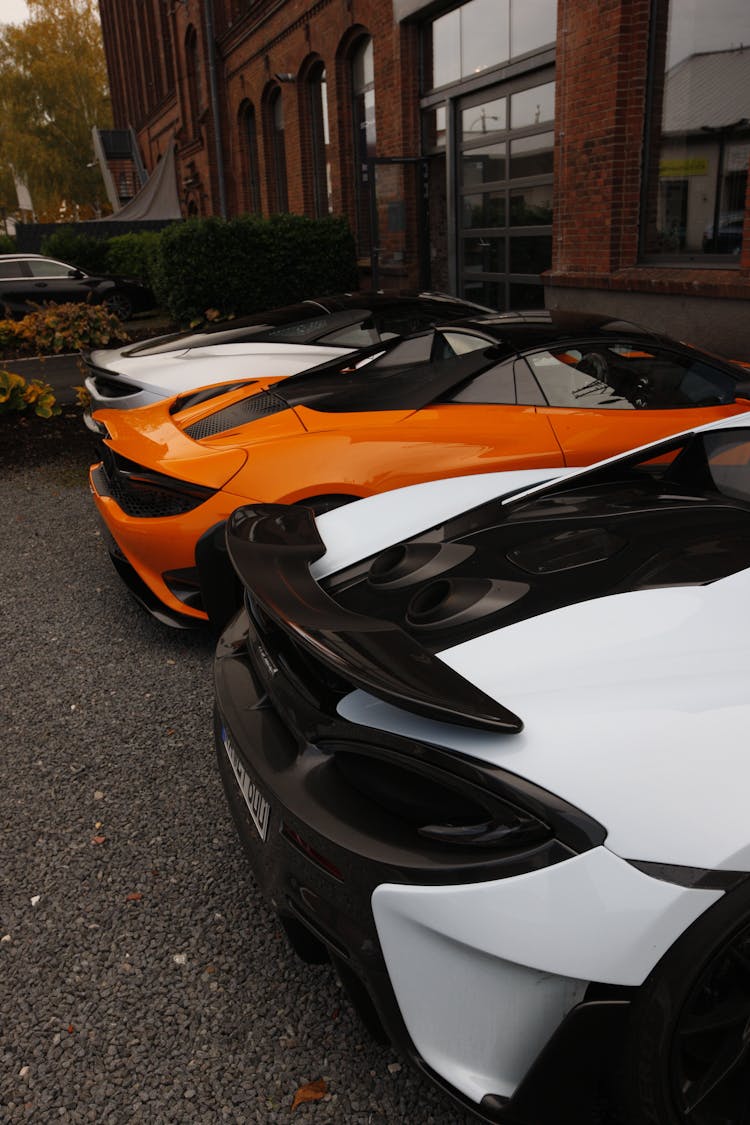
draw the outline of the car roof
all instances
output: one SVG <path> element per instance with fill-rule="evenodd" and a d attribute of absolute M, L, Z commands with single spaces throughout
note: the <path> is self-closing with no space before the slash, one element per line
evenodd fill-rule
<path fill-rule="evenodd" d="M 122 355 L 129 357 L 153 355 L 190 348 L 273 339 L 275 332 L 281 332 L 285 326 L 300 325 L 294 337 L 279 335 L 279 342 L 300 344 L 314 342 L 321 333 L 355 322 L 362 311 L 375 313 L 402 305 L 405 311 L 416 306 L 430 311 L 436 320 L 469 315 L 482 315 L 493 311 L 473 302 L 441 293 L 409 293 L 354 292 L 310 298 L 297 303 L 236 318 L 208 324 L 197 330 L 186 330 L 139 342 L 123 350 Z M 317 325 L 315 321 L 321 317 L 332 318 L 338 316 L 338 321 Z"/>

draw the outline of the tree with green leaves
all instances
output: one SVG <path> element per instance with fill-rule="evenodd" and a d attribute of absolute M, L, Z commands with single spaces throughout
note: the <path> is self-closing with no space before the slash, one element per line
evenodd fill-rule
<path fill-rule="evenodd" d="M 98 166 L 93 166 L 92 127 L 110 128 L 111 115 L 104 50 L 95 0 L 28 0 L 29 18 L 22 24 L 0 26 L 0 204 L 13 211 L 16 206 L 14 175 L 27 184 L 38 217 L 57 218 L 64 200 L 70 216 L 75 205 L 92 205 L 104 198 L 104 187 Z"/>

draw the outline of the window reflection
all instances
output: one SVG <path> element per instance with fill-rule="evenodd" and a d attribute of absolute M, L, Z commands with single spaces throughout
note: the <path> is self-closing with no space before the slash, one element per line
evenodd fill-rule
<path fill-rule="evenodd" d="M 506 128 L 507 100 L 505 97 L 489 101 L 462 111 L 461 120 L 462 138 L 467 141 L 474 137 L 478 137 L 494 131 Z"/>
<path fill-rule="evenodd" d="M 435 19 L 430 26 L 432 57 L 432 76 L 428 75 L 427 88 L 437 87 L 460 80 L 506 62 L 509 58 L 554 44 L 556 37 L 556 22 L 557 0 L 469 0 L 464 5 Z"/>
<path fill-rule="evenodd" d="M 692 0 L 654 0 L 654 79 L 650 89 L 649 112 L 654 140 L 648 153 L 647 204 L 644 219 L 643 248 L 646 255 L 687 256 L 721 255 L 725 259 L 738 261 L 744 235 L 745 201 L 750 153 L 750 51 L 741 45 L 750 43 L 750 5 L 744 0 L 716 0 L 711 4 L 697 4 Z"/>
<path fill-rule="evenodd" d="M 513 56 L 521 55 L 547 44 L 554 44 L 556 40 L 557 0 L 515 0 L 511 5 L 510 22 L 511 51 Z"/>
<path fill-rule="evenodd" d="M 508 26 L 508 14 L 509 0 L 471 0 L 461 10 L 460 45 L 461 75 L 465 76 L 478 73 L 487 68 L 504 61 L 509 57 Z"/>
<path fill-rule="evenodd" d="M 517 178 L 551 174 L 553 169 L 553 133 L 544 133 L 511 141 L 510 172 L 510 178 Z"/>
<path fill-rule="evenodd" d="M 506 179 L 506 144 L 502 142 L 494 145 L 473 148 L 464 154 L 462 158 L 462 175 L 464 187 L 470 188 L 486 183 Z"/>
<path fill-rule="evenodd" d="M 511 127 L 515 129 L 554 121 L 554 99 L 555 85 L 553 81 L 512 95 L 511 100 Z"/>

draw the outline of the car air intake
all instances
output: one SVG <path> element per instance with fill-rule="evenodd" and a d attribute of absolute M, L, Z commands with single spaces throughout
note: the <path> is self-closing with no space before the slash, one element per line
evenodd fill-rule
<path fill-rule="evenodd" d="M 250 396 L 205 417 L 185 428 L 184 433 L 193 440 L 199 441 L 233 429 L 260 418 L 288 409 L 287 402 L 269 392 L 262 392 Z"/>

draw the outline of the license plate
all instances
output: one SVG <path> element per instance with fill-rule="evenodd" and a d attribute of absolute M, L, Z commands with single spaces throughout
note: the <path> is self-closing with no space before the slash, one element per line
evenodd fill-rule
<path fill-rule="evenodd" d="M 250 778 L 228 736 L 226 730 L 222 727 L 222 742 L 251 817 L 261 839 L 264 843 L 267 836 L 270 817 L 270 805 L 255 784 Z"/>

